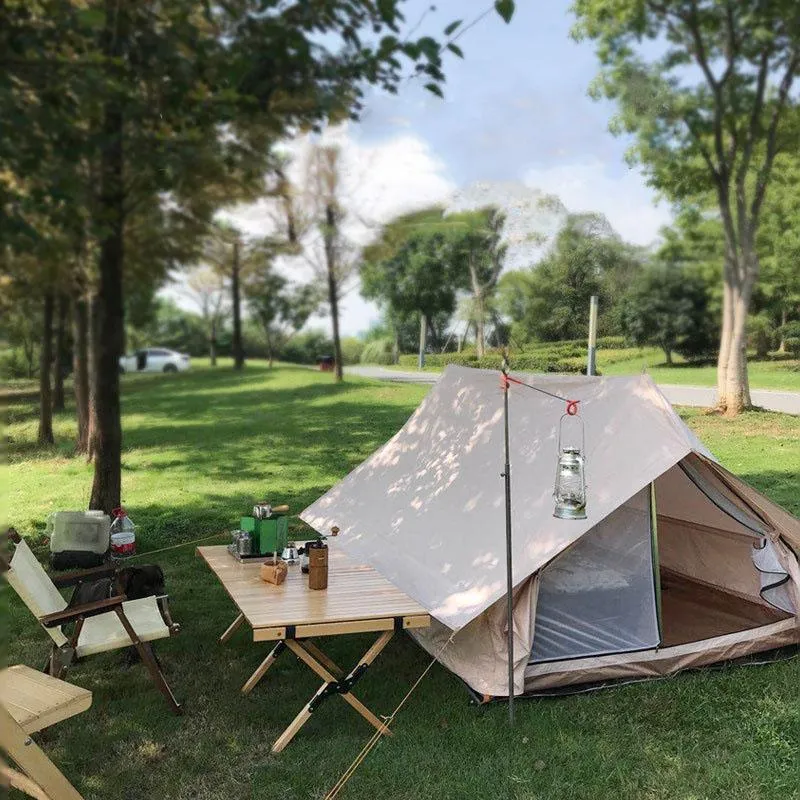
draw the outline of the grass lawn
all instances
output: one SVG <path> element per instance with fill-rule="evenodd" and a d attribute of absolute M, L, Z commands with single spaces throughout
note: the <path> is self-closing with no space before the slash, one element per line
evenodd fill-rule
<path fill-rule="evenodd" d="M 645 368 L 657 383 L 705 386 L 716 386 L 716 365 L 698 366 L 680 362 L 679 356 L 674 366 L 665 366 L 663 352 L 653 348 L 643 348 L 639 353 L 627 359 L 607 363 L 602 350 L 598 351 L 598 367 L 603 374 L 610 375 L 638 374 Z M 759 361 L 751 360 L 748 366 L 751 388 L 790 391 L 800 391 L 800 361 L 795 360 L 777 361 Z"/>
<path fill-rule="evenodd" d="M 602 375 L 634 375 L 646 370 L 657 383 L 716 387 L 717 378 L 715 364 L 699 365 L 685 362 L 680 356 L 676 355 L 672 366 L 665 365 L 663 351 L 657 348 L 645 347 L 621 350 L 601 349 L 597 351 L 597 367 Z M 800 360 L 794 359 L 779 361 L 757 361 L 751 358 L 749 365 L 750 388 L 786 391 L 800 391 Z M 384 369 L 404 371 L 416 370 L 416 361 L 413 366 L 383 366 Z M 586 361 L 584 357 L 566 359 L 583 367 Z M 442 367 L 426 367 L 425 372 L 440 372 Z M 513 370 L 513 351 L 510 358 Z M 547 345 L 543 343 L 542 348 L 546 349 Z M 535 353 L 535 346 L 530 350 Z"/>
<path fill-rule="evenodd" d="M 654 800 L 799 797 L 800 660 L 702 672 L 575 697 L 521 702 L 516 729 L 508 731 L 505 706 L 472 707 L 458 679 L 436 665 L 395 722 L 395 738 L 380 744 L 353 777 L 340 797 L 457 800 L 500 797 L 520 800 L 626 798 Z M 371 735 L 371 730 L 342 700 L 331 698 L 281 756 L 271 756 L 270 745 L 318 686 L 318 678 L 286 654 L 250 696 L 241 696 L 239 688 L 268 651 L 241 631 L 224 647 L 217 638 L 235 615 L 230 600 L 189 546 L 155 555 L 166 573 L 174 617 L 184 625 L 181 635 L 156 646 L 169 680 L 187 708 L 184 718 L 173 717 L 139 665 L 124 669 L 119 653 L 95 657 L 72 668 L 70 680 L 95 692 L 91 710 L 36 737 L 88 800 L 174 800 L 322 798 Z M 352 380 L 336 387 L 328 375 L 302 369 L 250 365 L 242 376 L 223 366 L 172 376 L 124 377 L 124 502 L 138 528 L 141 551 L 189 541 L 230 527 L 255 499 L 283 500 L 299 511 L 399 429 L 428 387 Z M 92 469 L 69 451 L 74 428 L 70 413 L 57 417 L 57 447 L 43 450 L 35 446 L 35 402 L 22 395 L 4 401 L 7 464 L 0 465 L 0 517 L 36 540 L 50 511 L 85 506 Z M 722 461 L 796 514 L 800 513 L 800 418 L 753 412 L 732 422 L 692 410 L 684 416 Z M 408 638 L 395 639 L 358 688 L 358 695 L 379 714 L 391 711 L 430 660 Z M 39 665 L 46 648 L 46 637 L 5 585 L 0 600 L 8 661 Z M 335 660 L 350 664 L 365 648 L 371 637 L 338 637 L 323 644 Z"/>

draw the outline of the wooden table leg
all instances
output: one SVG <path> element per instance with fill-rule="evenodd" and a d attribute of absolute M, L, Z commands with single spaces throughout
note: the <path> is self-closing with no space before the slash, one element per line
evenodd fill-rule
<path fill-rule="evenodd" d="M 344 671 L 331 659 L 310 640 L 302 640 L 302 647 L 331 673 L 337 678 L 344 677 Z"/>
<path fill-rule="evenodd" d="M 272 748 L 272 753 L 279 753 L 284 749 L 308 720 L 321 702 L 331 694 L 340 694 L 345 701 L 364 718 L 384 735 L 393 735 L 387 726 L 349 691 L 352 686 L 386 646 L 394 635 L 394 631 L 387 631 L 382 633 L 376 641 L 358 662 L 357 666 L 345 677 L 338 679 L 308 651 L 307 643 L 294 640 L 286 640 L 286 645 L 300 659 L 325 681 L 317 692 L 275 742 Z"/>
<path fill-rule="evenodd" d="M 220 637 L 219 641 L 223 643 L 227 642 L 239 628 L 245 620 L 244 614 L 240 613 L 236 618 Z"/>
<path fill-rule="evenodd" d="M 55 800 L 83 800 L 83 798 L 40 748 L 33 741 L 5 708 L 0 705 L 0 745 L 16 763 L 32 780 L 36 786 L 40 787 L 44 795 Z"/>
<path fill-rule="evenodd" d="M 278 641 L 272 650 L 244 685 L 240 691 L 244 694 L 248 694 L 257 684 L 272 665 L 283 650 L 287 648 L 284 641 Z"/>

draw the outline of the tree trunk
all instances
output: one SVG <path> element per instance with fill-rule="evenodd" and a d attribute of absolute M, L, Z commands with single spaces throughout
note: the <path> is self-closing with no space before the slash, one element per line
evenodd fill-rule
<path fill-rule="evenodd" d="M 485 330 L 484 315 L 483 298 L 479 294 L 475 299 L 475 319 L 476 341 L 476 354 L 479 360 L 485 356 Z"/>
<path fill-rule="evenodd" d="M 325 211 L 326 215 L 326 223 L 324 235 L 324 242 L 327 271 L 328 293 L 331 311 L 334 349 L 335 369 L 335 378 L 338 383 L 343 380 L 343 368 L 339 327 L 338 288 L 336 276 L 336 262 L 335 243 L 337 232 L 337 223 L 335 209 L 331 203 L 327 203 Z"/>
<path fill-rule="evenodd" d="M 726 265 L 723 304 L 723 324 L 718 361 L 718 408 L 727 414 L 733 416 L 752 406 L 749 385 L 747 357 L 747 316 L 757 273 L 749 270 L 743 280 L 737 280 L 734 270 Z"/>
<path fill-rule="evenodd" d="M 99 316 L 97 295 L 94 295 L 88 305 L 88 356 L 87 360 L 88 372 L 88 417 L 87 440 L 87 460 L 93 460 L 96 448 L 96 441 L 97 421 L 95 392 L 96 388 L 96 366 L 97 350 L 95 343 L 99 336 L 97 325 Z"/>
<path fill-rule="evenodd" d="M 245 359 L 242 341 L 241 322 L 240 285 L 240 262 L 239 241 L 234 241 L 233 251 L 231 277 L 233 328 L 232 346 L 234 361 L 234 368 L 240 370 L 243 368 Z"/>
<path fill-rule="evenodd" d="M 94 432 L 94 478 L 89 507 L 109 514 L 121 503 L 121 449 L 122 445 L 119 360 L 123 353 L 124 329 L 123 279 L 124 257 L 124 187 L 123 108 L 121 100 L 113 95 L 105 104 L 103 122 L 103 147 L 100 160 L 99 223 L 99 287 L 96 301 L 97 317 L 92 345 L 94 353 L 93 374 L 94 406 L 96 428 Z M 106 0 L 106 28 L 104 32 L 104 54 L 112 60 L 122 58 L 127 32 L 125 5 L 113 0 Z"/>
<path fill-rule="evenodd" d="M 425 366 L 426 337 L 427 329 L 427 321 L 424 314 L 420 313 L 420 335 L 419 342 L 418 365 L 418 369 L 422 370 Z"/>
<path fill-rule="evenodd" d="M 673 366 L 672 353 L 672 349 L 667 345 L 662 345 L 662 349 L 665 355 L 665 362 L 667 366 Z"/>
<path fill-rule="evenodd" d="M 209 340 L 209 352 L 210 366 L 215 367 L 217 364 L 217 344 L 216 321 L 212 321 L 211 326 Z"/>
<path fill-rule="evenodd" d="M 51 375 L 53 352 L 52 342 L 53 334 L 54 298 L 52 291 L 47 291 L 43 299 L 42 332 L 42 341 L 40 353 L 40 412 L 38 434 L 38 443 L 43 444 L 54 444 L 54 439 L 52 425 L 52 408 Z"/>
<path fill-rule="evenodd" d="M 27 367 L 27 376 L 29 379 L 33 379 L 35 374 L 35 343 L 32 337 L 25 336 L 23 339 L 23 353 L 24 351 Z"/>
<path fill-rule="evenodd" d="M 69 303 L 66 294 L 59 292 L 58 303 L 55 348 L 53 411 L 63 411 L 65 407 L 64 376 L 64 365 L 68 357 L 67 348 L 67 328 Z"/>
<path fill-rule="evenodd" d="M 89 317 L 88 304 L 80 289 L 73 299 L 73 378 L 78 432 L 77 436 L 76 449 L 77 453 L 88 453 L 89 417 Z"/>
<path fill-rule="evenodd" d="M 787 323 L 787 311 L 785 305 L 781 311 L 780 338 L 778 350 L 783 355 L 786 351 L 786 342 L 785 327 Z"/>

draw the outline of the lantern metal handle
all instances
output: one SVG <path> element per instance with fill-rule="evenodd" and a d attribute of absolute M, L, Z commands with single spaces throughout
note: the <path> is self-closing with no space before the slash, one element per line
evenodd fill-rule
<path fill-rule="evenodd" d="M 563 423 L 566 418 L 575 419 L 580 423 L 581 435 L 581 454 L 585 454 L 585 427 L 583 419 L 580 415 L 568 413 L 566 413 L 561 416 L 559 423 L 558 444 L 558 454 L 561 455 L 562 450 L 561 443 L 562 439 Z"/>

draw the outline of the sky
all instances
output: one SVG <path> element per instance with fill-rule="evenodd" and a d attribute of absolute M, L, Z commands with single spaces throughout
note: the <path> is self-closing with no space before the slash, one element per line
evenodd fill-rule
<path fill-rule="evenodd" d="M 657 239 L 660 227 L 670 222 L 670 210 L 623 159 L 628 143 L 607 132 L 614 106 L 590 99 L 587 90 L 599 67 L 591 43 L 574 43 L 569 34 L 573 19 L 569 11 L 570 0 L 517 0 L 517 10 L 509 26 L 491 11 L 457 40 L 466 58 L 446 55 L 444 100 L 430 94 L 419 79 L 405 80 L 396 95 L 369 89 L 361 121 L 325 132 L 322 140 L 339 144 L 344 164 L 345 197 L 352 215 L 347 234 L 362 245 L 394 214 L 433 203 L 450 203 L 453 195 L 473 192 L 476 184 L 502 187 L 513 195 L 555 194 L 569 211 L 603 212 L 617 232 L 630 242 L 647 246 Z M 463 18 L 465 26 L 492 5 L 491 0 L 436 0 L 434 12 L 429 1 L 411 0 L 403 5 L 409 27 L 422 20 L 416 33 L 438 35 L 450 21 Z M 357 335 L 380 317 L 377 307 L 360 297 L 356 281 L 342 301 L 341 328 L 344 335 Z M 228 216 L 252 235 L 265 234 L 266 216 L 263 206 L 232 209 Z M 289 147 L 301 163 L 308 142 L 296 142 Z M 315 327 L 328 326 L 330 321 L 318 317 L 310 323 Z M 308 277 L 301 267 L 294 267 L 298 281 Z"/>

